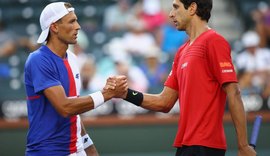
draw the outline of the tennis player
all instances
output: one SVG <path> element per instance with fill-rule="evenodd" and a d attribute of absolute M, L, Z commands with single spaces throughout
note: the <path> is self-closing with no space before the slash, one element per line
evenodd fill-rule
<path fill-rule="evenodd" d="M 226 151 L 226 143 L 223 122 L 223 117 L 225 108 L 226 98 L 228 99 L 228 105 L 236 131 L 238 144 L 238 156 L 255 156 L 256 152 L 249 146 L 247 138 L 247 131 L 245 114 L 236 77 L 236 74 L 232 62 L 230 53 L 231 51 L 228 42 L 219 34 L 208 26 L 208 20 L 210 19 L 212 6 L 212 0 L 173 0 L 172 9 L 170 13 L 170 17 L 178 30 L 186 31 L 189 36 L 189 40 L 183 45 L 179 49 L 175 56 L 171 72 L 166 80 L 164 90 L 159 94 L 147 94 L 129 89 L 125 100 L 149 110 L 165 112 L 169 112 L 179 98 L 180 106 L 180 114 L 178 130 L 175 138 L 174 145 L 177 149 L 176 156 L 224 156 Z"/>
<path fill-rule="evenodd" d="M 42 31 L 38 39 L 37 43 L 45 43 L 39 49 L 30 54 L 25 65 L 25 85 L 27 96 L 27 102 L 29 125 L 27 140 L 26 156 L 98 156 L 98 153 L 91 139 L 85 130 L 78 114 L 85 112 L 98 107 L 112 97 L 121 97 L 127 89 L 127 81 L 125 76 L 119 77 L 116 86 L 114 81 L 107 81 L 103 90 L 93 93 L 88 96 L 79 97 L 80 83 L 80 76 L 76 61 L 75 55 L 71 52 L 67 51 L 69 44 L 75 44 L 80 26 L 77 21 L 77 17 L 71 4 L 62 2 L 55 2 L 46 6 L 43 10 L 40 16 L 40 23 Z"/>

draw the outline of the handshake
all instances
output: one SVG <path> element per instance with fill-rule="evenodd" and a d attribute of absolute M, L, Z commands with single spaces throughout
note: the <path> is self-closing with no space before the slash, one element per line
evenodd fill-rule
<path fill-rule="evenodd" d="M 106 101 L 112 98 L 120 98 L 125 99 L 127 95 L 128 91 L 128 88 L 127 77 L 123 75 L 119 75 L 121 76 L 113 76 L 108 78 L 106 83 L 102 91 L 103 97 L 104 95 L 104 100 Z"/>

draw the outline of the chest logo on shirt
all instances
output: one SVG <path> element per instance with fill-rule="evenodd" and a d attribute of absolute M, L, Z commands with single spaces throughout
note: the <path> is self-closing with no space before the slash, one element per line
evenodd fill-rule
<path fill-rule="evenodd" d="M 188 63 L 189 62 L 186 62 L 181 65 L 181 69 L 183 69 L 187 67 Z"/>
<path fill-rule="evenodd" d="M 79 79 L 79 73 L 77 73 L 75 77 L 77 79 Z"/>

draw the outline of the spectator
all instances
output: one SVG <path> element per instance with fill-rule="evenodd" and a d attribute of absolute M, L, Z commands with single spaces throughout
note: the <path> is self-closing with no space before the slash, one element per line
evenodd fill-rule
<path fill-rule="evenodd" d="M 126 44 L 122 38 L 114 38 L 105 46 L 106 54 L 110 57 L 108 58 L 102 58 L 106 61 L 106 72 L 110 74 L 111 75 L 124 75 L 128 77 L 129 78 L 128 80 L 130 84 L 129 85 L 133 86 L 139 90 L 144 90 L 145 92 L 148 88 L 148 82 L 146 77 L 140 68 L 133 61 L 133 60 L 132 56 L 128 52 L 126 48 Z M 111 64 L 111 60 L 112 62 L 114 64 Z M 100 66 L 104 66 L 104 63 L 103 65 Z M 107 75 L 106 73 L 103 74 Z M 105 61 L 103 61 L 101 62 L 105 62 Z M 112 68 L 109 67 L 114 67 Z"/>
<path fill-rule="evenodd" d="M 241 95 L 244 106 L 246 112 L 253 111 L 257 111 L 261 109 L 263 105 L 262 91 L 260 87 L 256 86 L 252 83 L 253 73 L 244 69 L 240 69 L 239 71 L 238 69 L 237 76 L 238 80 L 241 91 Z"/>
<path fill-rule="evenodd" d="M 104 17 L 104 25 L 107 30 L 112 31 L 121 31 L 119 32 L 126 31 L 127 29 L 127 25 L 128 21 L 127 19 L 131 16 L 132 12 L 131 9 L 131 4 L 130 0 L 117 0 L 117 3 L 114 5 L 110 6 L 105 10 Z"/>
<path fill-rule="evenodd" d="M 136 5 L 135 6 L 136 13 L 139 18 L 143 21 L 145 29 L 150 32 L 153 32 L 158 28 L 165 23 L 166 19 L 166 15 L 165 14 L 162 10 L 161 7 L 160 0 L 141 0 L 143 1 L 138 1 Z"/>
<path fill-rule="evenodd" d="M 156 46 L 151 46 L 153 47 L 149 47 L 149 49 L 147 53 L 145 53 L 144 57 L 144 61 L 140 66 L 142 70 L 146 76 L 149 82 L 149 86 L 148 91 L 150 93 L 158 93 L 162 90 L 163 86 L 164 83 L 168 75 L 168 70 L 167 66 L 160 61 L 162 53 L 160 49 Z"/>
<path fill-rule="evenodd" d="M 240 87 L 242 96 L 259 95 L 261 94 L 261 89 L 258 87 L 253 85 L 252 81 L 253 73 L 249 71 L 244 70 L 246 69 L 241 69 L 237 71 L 237 76 L 239 83 Z"/>
<path fill-rule="evenodd" d="M 21 48 L 25 48 L 27 49 L 27 53 L 28 52 L 34 51 L 40 47 L 40 44 L 38 44 L 33 40 L 28 37 L 22 37 L 18 39 L 18 44 Z"/>
<path fill-rule="evenodd" d="M 11 55 L 15 53 L 16 52 L 15 35 L 14 33 L 6 29 L 5 30 L 5 25 L 2 20 L 1 22 L 0 20 L 0 58 L 2 57 L 6 57 Z"/>
<path fill-rule="evenodd" d="M 77 43 L 73 45 L 69 45 L 69 47 L 70 51 L 71 51 L 76 55 L 78 59 L 78 63 L 79 69 L 81 69 L 83 64 L 87 61 L 88 55 L 89 55 L 91 54 L 87 53 L 87 49 L 89 45 L 89 40 L 85 32 L 81 30 L 79 30 L 78 33 L 77 39 Z"/>
<path fill-rule="evenodd" d="M 16 49 L 15 40 L 15 34 L 12 32 L 6 29 L 5 28 L 3 21 L 0 20 L 0 58 L 8 57 L 15 53 Z M 10 77 L 10 71 L 11 69 L 9 64 L 1 61 L 0 64 L 0 78 L 6 78 L 6 79 Z"/>
<path fill-rule="evenodd" d="M 169 54 L 170 58 L 172 59 L 180 46 L 187 41 L 188 37 L 185 31 L 178 31 L 175 27 L 171 20 L 170 22 L 169 16 L 168 18 L 167 16 L 166 21 L 155 33 L 155 35 L 157 42 L 157 43 L 161 48 L 161 50 L 167 54 Z"/>
<path fill-rule="evenodd" d="M 87 57 L 84 63 L 83 63 L 80 71 L 81 77 L 82 82 L 81 95 L 85 95 L 89 94 L 93 92 L 95 92 L 102 89 L 106 82 L 106 80 L 103 76 L 99 76 L 99 75 L 97 72 L 96 63 L 94 58 L 90 56 L 87 56 Z"/>
<path fill-rule="evenodd" d="M 264 57 L 268 57 L 269 50 L 266 48 L 260 48 L 259 45 L 260 39 L 258 35 L 255 31 L 248 31 L 244 33 L 242 37 L 242 42 L 244 49 L 237 57 L 236 59 L 236 63 L 237 67 L 242 69 L 244 68 L 250 71 L 258 70 L 267 68 L 267 65 L 268 61 L 263 59 Z"/>
<path fill-rule="evenodd" d="M 124 44 L 127 51 L 127 52 L 134 56 L 143 56 L 146 51 L 147 53 L 147 48 L 156 44 L 154 36 L 150 33 L 146 31 L 145 30 L 143 23 L 139 21 L 134 20 L 130 22 L 130 31 L 124 34 L 123 39 L 123 46 Z M 139 45 L 141 46 L 138 46 Z"/>
<path fill-rule="evenodd" d="M 239 54 L 236 58 L 236 65 L 238 69 L 245 69 L 249 72 L 252 72 L 253 76 L 253 82 L 255 86 L 262 87 L 266 84 L 266 78 L 268 77 L 270 69 L 269 65 L 270 63 L 270 50 L 267 48 L 260 48 L 259 45 L 260 39 L 257 33 L 253 31 L 247 31 L 242 37 L 242 41 L 243 45 L 245 48 L 245 50 Z"/>
<path fill-rule="evenodd" d="M 145 75 L 141 69 L 137 66 L 133 64 L 132 63 L 132 58 L 126 53 L 122 53 L 124 54 L 117 55 L 113 55 L 112 58 L 115 64 L 115 71 L 116 71 L 115 75 L 123 75 L 127 76 L 128 80 L 129 87 L 135 88 L 140 91 L 147 91 L 149 84 L 148 86 L 148 81 Z"/>
<path fill-rule="evenodd" d="M 265 2 L 262 1 L 258 3 L 258 8 L 254 10 L 251 12 L 252 18 L 255 24 L 255 28 L 257 32 L 260 37 L 260 47 L 270 47 L 270 12 L 269 5 Z"/>

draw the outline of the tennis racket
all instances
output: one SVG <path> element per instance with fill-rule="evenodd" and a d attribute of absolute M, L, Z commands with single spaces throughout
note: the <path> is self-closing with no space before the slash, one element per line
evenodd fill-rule
<path fill-rule="evenodd" d="M 262 120 L 262 116 L 258 115 L 257 115 L 254 122 L 253 127 L 252 133 L 250 141 L 250 147 L 251 145 L 254 149 L 256 148 L 256 144 L 260 128 Z"/>

